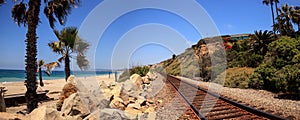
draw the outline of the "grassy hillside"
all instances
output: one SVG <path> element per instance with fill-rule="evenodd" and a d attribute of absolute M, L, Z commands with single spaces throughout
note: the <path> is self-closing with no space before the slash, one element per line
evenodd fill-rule
<path fill-rule="evenodd" d="M 217 82 L 215 83 L 223 84 L 228 87 L 263 89 L 274 92 L 300 93 L 300 51 L 300 37 L 296 38 L 284 37 L 276 37 L 266 31 L 264 32 L 260 31 L 242 40 L 232 40 L 224 39 L 224 37 L 219 37 L 207 38 L 201 40 L 195 45 L 185 50 L 185 52 L 162 62 L 156 65 L 163 68 L 168 74 L 184 76 L 195 79 L 200 77 L 204 79 L 197 79 L 199 80 Z M 231 47 L 226 47 L 226 45 L 231 45 Z M 222 42 L 218 41 L 221 38 Z"/>

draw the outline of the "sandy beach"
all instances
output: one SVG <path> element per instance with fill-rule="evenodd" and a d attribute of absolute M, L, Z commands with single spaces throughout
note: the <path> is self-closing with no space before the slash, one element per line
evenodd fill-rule
<path fill-rule="evenodd" d="M 42 88 L 38 83 L 38 86 L 37 91 L 48 90 L 49 90 L 49 93 L 57 92 L 61 91 L 62 88 L 66 82 L 65 79 L 57 79 L 53 80 L 43 80 L 44 84 L 44 85 Z M 24 82 L 6 82 L 4 83 L 0 83 L 0 86 L 4 86 L 7 91 L 5 94 L 7 95 L 12 94 L 17 94 L 24 93 L 26 92 L 26 88 L 24 84 Z M 98 75 L 100 76 L 90 77 L 92 78 L 96 78 L 97 81 L 100 82 L 104 81 L 109 82 L 113 82 L 114 80 L 114 78 L 112 74 L 109 79 L 109 75 Z"/>

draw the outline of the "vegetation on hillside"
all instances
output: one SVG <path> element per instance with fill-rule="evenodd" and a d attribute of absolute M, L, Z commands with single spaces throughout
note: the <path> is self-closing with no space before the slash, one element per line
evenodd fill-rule
<path fill-rule="evenodd" d="M 149 71 L 150 70 L 150 66 L 146 66 L 136 65 L 138 66 L 133 66 L 129 69 L 124 71 L 120 76 L 118 81 L 121 82 L 121 81 L 125 81 L 129 79 L 131 75 L 136 74 L 138 74 L 143 77 L 143 76 L 147 76 L 146 75 Z"/>
<path fill-rule="evenodd" d="M 218 41 L 218 37 L 207 38 L 201 39 L 198 43 L 187 49 L 184 53 L 160 63 L 169 74 L 185 76 L 190 78 L 201 77 L 203 81 L 210 81 L 222 84 L 227 87 L 262 89 L 277 93 L 279 92 L 288 93 L 300 93 L 300 16 L 300 6 L 290 6 L 286 4 L 280 7 L 277 6 L 278 1 L 272 1 L 264 0 L 264 3 L 272 6 L 276 3 L 276 16 L 274 15 L 273 31 L 263 30 L 256 31 L 248 38 L 241 40 L 229 40 L 228 35 L 224 36 L 221 36 L 223 40 L 223 49 L 219 47 L 222 43 Z M 223 71 L 222 64 L 224 56 L 226 56 L 227 68 L 226 72 Z M 183 64 L 189 66 L 187 70 L 183 65 Z M 225 47 L 226 55 L 222 51 Z M 199 64 L 193 64 L 196 60 Z M 217 63 L 212 64 L 212 60 Z M 225 81 L 221 80 L 225 77 Z M 180 62 L 181 59 L 185 62 Z M 205 42 L 210 41 L 209 44 Z M 197 56 L 195 57 L 189 57 L 191 56 Z M 189 71 L 187 72 L 181 72 L 183 71 Z"/>
<path fill-rule="evenodd" d="M 254 68 L 244 67 L 233 67 L 235 68 L 230 68 L 226 70 L 226 72 L 221 73 L 223 74 L 218 75 L 218 77 L 214 80 L 212 82 L 220 84 L 222 84 L 226 87 L 239 88 L 249 88 L 250 79 L 251 74 L 253 74 L 254 70 Z M 225 78 L 225 80 L 222 80 L 222 78 Z"/>
<path fill-rule="evenodd" d="M 256 68 L 254 73 L 251 77 L 252 84 L 251 85 L 252 88 L 260 88 L 274 92 L 300 92 L 300 37 L 296 38 L 284 37 L 282 37 L 277 40 L 271 43 L 268 48 L 269 50 L 266 55 L 262 63 Z"/>

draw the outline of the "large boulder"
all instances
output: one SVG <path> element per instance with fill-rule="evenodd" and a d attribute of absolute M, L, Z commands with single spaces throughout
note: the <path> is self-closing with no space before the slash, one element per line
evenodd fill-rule
<path fill-rule="evenodd" d="M 111 109 L 112 108 L 124 110 L 125 109 L 125 105 L 123 100 L 121 98 L 117 97 L 114 96 L 113 100 L 111 101 L 109 105 Z"/>
<path fill-rule="evenodd" d="M 114 97 L 120 97 L 122 91 L 123 85 L 121 84 L 115 84 L 112 88 L 111 94 L 112 93 Z"/>
<path fill-rule="evenodd" d="M 146 104 L 146 98 L 143 96 L 138 96 L 136 102 L 138 102 L 140 105 L 145 104 Z"/>
<path fill-rule="evenodd" d="M 78 89 L 77 88 L 75 84 L 74 83 L 74 78 L 75 80 L 74 76 L 70 76 L 67 81 L 68 81 L 64 86 L 62 90 L 62 93 L 60 94 L 59 101 L 56 103 L 57 109 L 58 110 L 60 111 L 65 99 L 69 97 L 71 94 L 76 93 Z"/>
<path fill-rule="evenodd" d="M 103 94 L 108 101 L 113 95 L 111 91 L 112 91 L 104 81 L 103 80 L 100 84 L 100 87 L 103 93 Z"/>
<path fill-rule="evenodd" d="M 143 80 L 141 76 L 137 74 L 134 74 L 130 76 L 130 81 L 137 86 L 141 88 L 142 83 L 143 85 Z"/>
<path fill-rule="evenodd" d="M 48 106 L 42 106 L 40 107 L 39 107 L 31 112 L 29 116 L 30 119 L 33 120 L 63 120 L 63 118 L 60 113 L 60 112 L 57 111 L 54 107 Z"/>
<path fill-rule="evenodd" d="M 31 119 L 25 116 L 20 114 L 10 113 L 4 112 L 0 112 L 0 120 L 31 120 Z"/>
<path fill-rule="evenodd" d="M 135 103 L 131 103 L 127 105 L 127 108 L 131 108 L 139 110 L 141 107 L 141 105 L 136 101 Z"/>
<path fill-rule="evenodd" d="M 156 72 L 148 72 L 145 77 L 149 78 L 148 79 L 148 80 L 153 81 L 158 77 Z"/>
<path fill-rule="evenodd" d="M 141 114 L 138 115 L 138 120 L 155 120 L 156 118 L 156 113 L 152 112 L 151 113 L 147 113 Z"/>
<path fill-rule="evenodd" d="M 67 80 L 67 83 L 75 84 L 75 79 L 77 78 L 73 75 L 70 75 Z"/>
<path fill-rule="evenodd" d="M 104 92 L 103 92 L 95 79 L 97 78 L 80 78 L 82 79 L 77 79 L 75 80 L 76 86 L 78 89 L 78 94 L 81 98 L 88 109 L 92 112 L 98 109 L 100 109 L 107 108 L 109 104 L 109 100 L 104 96 Z"/>
<path fill-rule="evenodd" d="M 91 113 L 90 112 L 90 111 L 84 103 L 83 101 L 78 94 L 79 93 L 74 93 L 76 94 L 73 94 L 66 99 L 65 100 L 63 105 L 61 111 L 65 116 L 79 116 L 83 118 Z"/>
<path fill-rule="evenodd" d="M 106 108 L 106 109 L 101 110 L 100 115 L 98 118 L 100 118 L 102 120 L 124 120 L 133 119 L 137 119 L 135 118 L 131 118 L 124 113 L 126 112 L 116 109 L 110 109 Z"/>
<path fill-rule="evenodd" d="M 143 82 L 143 84 L 150 84 L 150 78 L 147 76 L 143 77 L 142 76 Z"/>
<path fill-rule="evenodd" d="M 144 112 L 146 113 L 150 113 L 155 112 L 155 107 L 151 106 L 147 108 Z"/>

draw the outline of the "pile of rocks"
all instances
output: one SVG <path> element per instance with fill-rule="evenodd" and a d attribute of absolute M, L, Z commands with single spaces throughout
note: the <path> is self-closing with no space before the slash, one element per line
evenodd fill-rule
<path fill-rule="evenodd" d="M 155 119 L 156 113 L 155 114 L 156 104 L 163 102 L 160 100 L 155 100 L 151 95 L 153 88 L 151 84 L 153 83 L 157 76 L 154 74 L 149 72 L 145 77 L 141 77 L 140 75 L 136 74 L 132 75 L 129 80 L 121 83 L 117 83 L 117 82 L 109 84 L 102 82 L 98 84 L 95 80 L 86 80 L 83 82 L 85 78 L 76 78 L 73 76 L 69 77 L 67 84 L 64 87 L 59 100 L 56 105 L 41 106 L 30 113 L 29 118 L 34 119 L 46 120 L 51 119 L 59 120 L 68 119 L 84 120 L 113 119 Z"/>
<path fill-rule="evenodd" d="M 106 98 L 110 100 L 109 108 L 116 109 L 124 111 L 125 115 L 130 119 L 145 117 L 154 119 L 156 114 L 155 113 L 156 103 L 162 101 L 155 101 L 154 98 L 151 98 L 152 88 L 151 83 L 155 80 L 156 76 L 156 75 L 149 72 L 145 77 L 141 77 L 141 76 L 137 74 L 133 74 L 130 78 L 130 79 L 124 82 L 120 83 L 116 83 L 109 85 L 105 84 L 104 82 L 100 85 L 103 90 L 106 97 Z"/>

